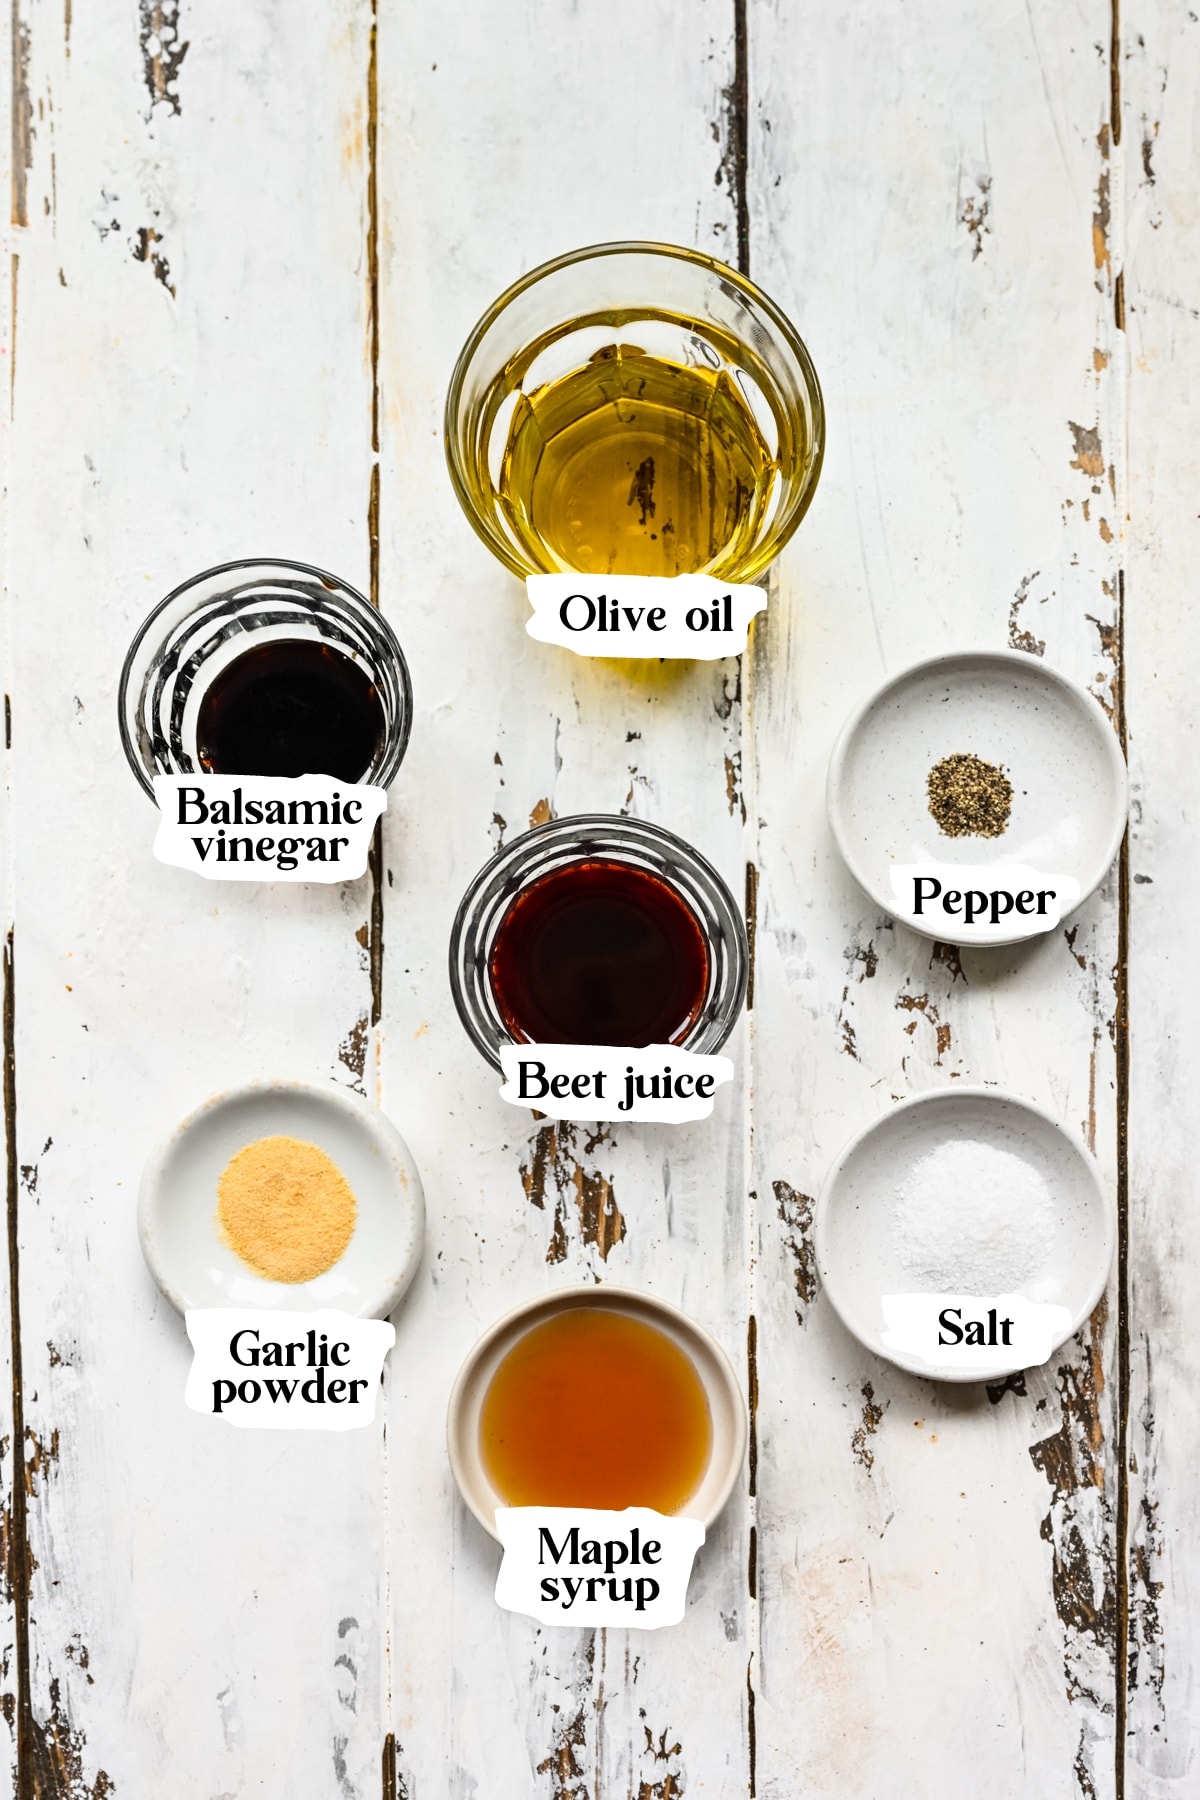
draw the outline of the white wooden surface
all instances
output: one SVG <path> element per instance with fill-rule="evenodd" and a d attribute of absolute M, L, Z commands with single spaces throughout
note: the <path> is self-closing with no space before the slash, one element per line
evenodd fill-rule
<path fill-rule="evenodd" d="M 905 1800 L 970 1793 L 973 1800 L 1182 1800 L 1196 1792 L 1196 1378 L 1190 1064 L 1196 1006 L 1187 943 L 1199 638 L 1193 625 L 1200 232 L 1196 177 L 1200 28 L 1183 0 L 1014 4 L 787 0 L 400 5 L 125 1 L 15 0 L 6 454 L 9 766 L 5 852 L 15 1070 L 8 1273 L 19 1267 L 5 1479 L 4 1743 L 19 1800 L 536 1796 L 541 1800 Z M 651 675 L 577 661 L 525 638 L 523 596 L 461 519 L 442 465 L 441 400 L 461 338 L 502 285 L 549 254 L 608 237 L 663 237 L 740 259 L 798 322 L 825 384 L 830 450 L 815 507 L 773 576 L 771 610 L 743 663 Z M 431 1224 L 425 1268 L 399 1316 L 383 1434 L 236 1438 L 184 1412 L 185 1337 L 144 1273 L 132 1223 L 137 1174 L 150 1137 L 214 1087 L 278 1071 L 359 1084 L 396 1118 L 424 1171 Z M 553 1284 L 588 1279 L 653 1288 L 717 1331 L 757 1401 L 748 1478 L 701 1555 L 686 1623 L 668 1634 L 544 1632 L 493 1607 L 496 1552 L 456 1499 L 442 1448 L 444 1402 L 462 1354 L 498 1311 Z M 255 552 L 308 558 L 375 592 L 410 655 L 418 714 L 374 885 L 213 891 L 149 858 L 152 814 L 123 765 L 113 711 L 122 650 L 152 601 L 201 566 Z M 492 847 L 547 815 L 622 809 L 681 831 L 757 897 L 754 1005 L 736 1043 L 745 1080 L 698 1129 L 519 1127 L 449 1006 L 444 947 L 458 894 Z M 1031 947 L 955 958 L 878 917 L 836 862 L 823 820 L 824 765 L 839 721 L 864 688 L 925 650 L 1016 643 L 1087 682 L 1128 732 L 1136 798 L 1129 862 L 1062 931 Z M 1124 1208 L 1128 1116 L 1128 1256 L 1087 1333 L 1006 1391 L 938 1389 L 869 1358 L 833 1321 L 814 1280 L 810 1200 L 842 1140 L 899 1096 L 970 1077 L 1040 1098 L 1091 1144 Z"/>

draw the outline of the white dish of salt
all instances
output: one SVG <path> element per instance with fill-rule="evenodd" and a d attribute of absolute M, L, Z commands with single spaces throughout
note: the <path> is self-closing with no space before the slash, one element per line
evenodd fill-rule
<path fill-rule="evenodd" d="M 1048 1113 L 1015 1096 L 995 1089 L 955 1087 L 903 1102 L 865 1128 L 845 1147 L 824 1180 L 815 1211 L 815 1248 L 823 1287 L 843 1323 L 866 1347 L 910 1372 L 948 1381 L 992 1381 L 1028 1364 L 998 1344 L 957 1360 L 945 1352 L 936 1363 L 886 1341 L 885 1298 L 921 1294 L 1023 1297 L 1024 1301 L 1061 1308 L 1049 1347 L 1051 1353 L 1083 1324 L 1099 1301 L 1109 1278 L 1116 1242 L 1115 1212 L 1091 1157 Z"/>

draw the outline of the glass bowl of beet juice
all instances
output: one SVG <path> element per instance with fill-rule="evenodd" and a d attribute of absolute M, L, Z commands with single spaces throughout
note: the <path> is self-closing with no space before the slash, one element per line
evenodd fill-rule
<path fill-rule="evenodd" d="M 150 613 L 131 645 L 122 670 L 118 704 L 122 742 L 133 773 L 151 796 L 155 775 L 205 773 L 285 778 L 320 773 L 344 782 L 387 786 L 397 773 L 407 746 L 412 714 L 411 683 L 400 644 L 377 608 L 336 577 L 296 562 L 249 560 L 213 568 L 176 588 Z"/>
<path fill-rule="evenodd" d="M 749 951 L 744 922 L 723 879 L 693 847 L 661 828 L 621 816 L 577 815 L 536 827 L 497 853 L 472 881 L 458 909 L 450 940 L 450 984 L 461 1021 L 478 1050 L 499 1070 L 501 1046 L 514 1043 L 586 1043 L 638 1048 L 672 1043 L 695 1053 L 714 1053 L 728 1040 L 745 999 Z"/>

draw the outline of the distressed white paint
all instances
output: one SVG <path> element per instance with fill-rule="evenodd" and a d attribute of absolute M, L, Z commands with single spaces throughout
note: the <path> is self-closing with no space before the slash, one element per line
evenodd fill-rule
<path fill-rule="evenodd" d="M 1093 1133 L 1105 1178 L 1114 1177 L 1110 972 L 1116 945 L 1112 883 L 1079 913 L 1077 932 L 954 959 L 880 917 L 840 868 L 822 817 L 822 776 L 836 730 L 859 694 L 911 657 L 1031 632 L 1055 665 L 1107 693 L 1112 674 L 1087 615 L 1111 622 L 1115 584 L 1117 510 L 1106 480 L 1076 469 L 1072 422 L 1099 435 L 1119 463 L 1113 379 L 1094 364 L 1115 347 L 1108 270 L 1096 267 L 1092 228 L 1108 105 L 1107 8 L 959 8 L 954 26 L 934 3 L 827 13 L 788 7 L 756 13 L 752 163 L 782 176 L 755 234 L 752 269 L 795 314 L 824 378 L 833 420 L 822 494 L 782 566 L 750 688 L 757 746 L 755 806 L 762 877 L 754 1054 L 762 1255 L 755 1277 L 762 1357 L 760 1794 L 787 1800 L 800 1768 L 815 1798 L 969 1791 L 981 1800 L 1112 1792 L 1112 1648 L 1062 1626 L 1054 1613 L 1050 1542 L 1079 1523 L 1085 1563 L 1100 1570 L 1111 1549 L 1114 1478 L 1108 1434 L 1097 1458 L 1104 1487 L 1057 1504 L 1027 1450 L 1061 1427 L 1057 1366 L 1079 1367 L 1083 1346 L 1028 1377 L 1028 1397 L 950 1391 L 904 1375 L 858 1350 L 821 1299 L 798 1305 L 791 1271 L 799 1210 L 846 1136 L 895 1098 L 956 1079 L 1000 1082 L 1049 1105 L 1071 1130 Z"/>
<path fill-rule="evenodd" d="M 448 1386 L 474 1336 L 513 1301 L 590 1275 L 649 1289 L 693 1312 L 744 1366 L 746 1233 L 739 1096 L 722 1087 L 711 1119 L 692 1128 L 613 1126 L 590 1153 L 582 1125 L 563 1164 L 564 1260 L 547 1265 L 558 1188 L 548 1179 L 543 1210 L 529 1203 L 520 1180 L 537 1132 L 510 1109 L 446 1003 L 445 948 L 457 898 L 502 833 L 506 842 L 545 811 L 624 810 L 668 825 L 714 860 L 738 895 L 743 886 L 740 812 L 727 801 L 726 760 L 739 752 L 735 665 L 622 665 L 582 660 L 527 637 L 524 589 L 483 551 L 459 511 L 440 460 L 440 409 L 454 359 L 473 322 L 506 283 L 547 256 L 587 243 L 630 235 L 728 249 L 733 221 L 713 133 L 730 64 L 731 10 L 715 3 L 653 15 L 631 1 L 588 0 L 571 14 L 546 1 L 499 25 L 491 7 L 466 7 L 451 34 L 429 8 L 384 18 L 380 39 L 386 288 L 382 380 L 386 422 L 382 521 L 384 605 L 412 654 L 419 727 L 389 819 L 388 860 L 403 898 L 388 922 L 384 1103 L 411 1106 L 431 1216 L 429 1259 L 399 1324 L 391 1442 L 427 1448 L 395 1460 L 391 1507 L 395 1728 L 409 1793 L 632 1794 L 673 1774 L 724 1798 L 745 1793 L 746 1508 L 736 1497 L 698 1556 L 686 1622 L 666 1634 L 545 1632 L 493 1605 L 498 1553 L 457 1499 L 439 1445 Z M 570 1173 L 576 1156 L 611 1181 L 628 1233 L 604 1259 L 582 1239 Z M 615 79 L 591 80 L 599 60 Z M 742 1033 L 727 1048 L 740 1064 Z"/>
<path fill-rule="evenodd" d="M 269 1074 L 349 1078 L 338 1051 L 369 998 L 354 931 L 367 916 L 367 888 L 207 890 L 149 855 L 155 813 L 126 770 L 115 729 L 116 686 L 124 649 L 149 605 L 186 575 L 231 556 L 282 551 L 366 581 L 369 389 L 364 364 L 363 185 L 355 138 L 366 73 L 364 10 L 330 6 L 296 33 L 275 6 L 217 5 L 187 18 L 178 115 L 146 91 L 135 7 L 73 8 L 68 55 L 62 7 L 36 0 L 27 9 L 34 133 L 27 228 L 18 231 L 16 382 L 8 495 L 19 1154 L 32 1173 L 21 1192 L 22 1317 L 27 1420 L 39 1443 L 59 1445 L 40 1473 L 32 1512 L 34 1707 L 79 1734 L 82 1794 L 106 1771 L 118 1794 L 369 1792 L 378 1783 L 383 1500 L 380 1434 L 265 1436 L 224 1431 L 181 1404 L 190 1355 L 182 1323 L 154 1290 L 140 1257 L 133 1214 L 140 1164 L 157 1135 L 217 1087 Z M 175 297 L 133 253 L 141 227 L 158 230 Z"/>
<path fill-rule="evenodd" d="M 895 1097 L 962 1077 L 1024 1090 L 1088 1138 L 1113 1181 L 1115 882 L 1045 941 L 954 960 L 877 916 L 836 862 L 821 814 L 825 759 L 845 711 L 889 669 L 948 644 L 1028 642 L 1110 702 L 1130 391 L 1130 712 L 1139 798 L 1134 897 L 1134 1510 L 1136 1676 L 1129 1795 L 1174 1800 L 1194 1784 L 1194 1381 L 1189 1341 L 1186 907 L 1193 644 L 1185 638 L 1196 467 L 1186 358 L 1197 328 L 1194 156 L 1199 29 L 1175 0 L 1138 0 L 1125 24 L 1126 141 L 1109 143 L 1108 6 L 750 3 L 752 271 L 796 319 L 826 384 L 831 448 L 816 505 L 781 565 L 746 668 L 745 832 L 741 695 L 730 670 L 586 664 L 525 636 L 526 600 L 462 521 L 441 463 L 440 403 L 459 342 L 501 285 L 550 254 L 603 237 L 655 236 L 734 254 L 722 93 L 732 76 L 731 4 L 385 7 L 378 26 L 382 602 L 411 659 L 418 720 L 388 811 L 384 1020 L 366 1074 L 415 1149 L 430 1205 L 428 1261 L 397 1320 L 385 1436 L 275 1440 L 208 1430 L 182 1408 L 186 1339 L 147 1281 L 133 1234 L 133 1188 L 147 1141 L 212 1087 L 269 1073 L 351 1078 L 338 1052 L 370 1004 L 361 946 L 369 889 L 207 891 L 148 857 L 149 808 L 122 764 L 113 719 L 120 654 L 145 608 L 179 578 L 232 554 L 306 556 L 365 586 L 371 449 L 366 256 L 367 0 L 189 7 L 177 113 L 146 90 L 136 8 L 73 6 L 23 0 L 35 134 L 19 253 L 7 511 L 13 725 L 10 885 L 15 918 L 23 1336 L 27 1421 L 47 1456 L 32 1479 L 34 1707 L 79 1733 L 81 1795 L 107 1770 L 119 1794 L 376 1796 L 384 1732 L 395 1730 L 403 1794 L 730 1800 L 748 1794 L 752 1692 L 759 1796 L 1113 1796 L 1112 1635 L 1055 1612 L 1053 1555 L 1103 1576 L 1114 1552 L 1113 1321 L 998 1401 L 909 1379 L 861 1352 L 806 1287 L 805 1203 L 844 1137 Z M 455 1497 L 441 1442 L 446 1394 L 473 1336 L 520 1296 L 588 1276 L 652 1288 L 711 1326 L 743 1369 L 749 1308 L 759 1319 L 759 1495 L 739 1494 L 699 1555 L 686 1623 L 667 1634 L 550 1634 L 493 1606 L 497 1551 Z M 444 950 L 457 896 L 489 852 L 547 810 L 626 809 L 690 837 L 741 891 L 746 858 L 761 867 L 755 1013 L 731 1045 L 743 1078 L 686 1137 L 665 1127 L 569 1128 L 539 1209 L 522 1184 L 537 1136 L 504 1103 L 449 1007 Z M 1112 316 L 1126 165 L 1141 168 L 1143 125 L 1156 178 L 1130 179 L 1129 354 Z M 627 1232 L 606 1254 L 584 1234 L 580 1204 L 610 1180 Z M 1165 1655 L 1164 1724 L 1148 1672 Z M 756 1516 L 758 1601 L 746 1581 Z"/>
<path fill-rule="evenodd" d="M 1197 1239 L 1194 1075 L 1200 1002 L 1191 933 L 1191 901 L 1200 872 L 1196 826 L 1195 683 L 1200 674 L 1195 605 L 1200 477 L 1200 209 L 1197 202 L 1197 147 L 1200 136 L 1200 27 L 1193 7 L 1167 1 L 1128 6 L 1123 74 L 1125 156 L 1128 173 L 1127 319 L 1129 383 L 1130 517 L 1126 603 L 1134 814 L 1131 838 L 1131 999 L 1133 1058 L 1130 1134 L 1132 1388 L 1129 1431 L 1130 1503 L 1129 1547 L 1130 1607 L 1129 1800 L 1181 1800 L 1196 1787 L 1200 1755 L 1196 1618 L 1200 1602 L 1196 1466 L 1200 1440 L 1195 1327 Z"/>

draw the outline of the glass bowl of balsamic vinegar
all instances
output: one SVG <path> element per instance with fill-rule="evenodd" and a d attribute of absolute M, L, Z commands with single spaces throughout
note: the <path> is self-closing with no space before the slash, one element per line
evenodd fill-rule
<path fill-rule="evenodd" d="M 699 252 L 645 241 L 594 245 L 545 264 L 509 288 L 479 321 L 458 358 L 446 404 L 445 439 L 451 478 L 471 525 L 496 556 L 518 576 L 559 572 L 667 576 L 700 573 L 749 582 L 763 572 L 798 526 L 815 492 L 823 456 L 826 421 L 818 378 L 805 346 L 782 310 L 742 274 Z"/>
<path fill-rule="evenodd" d="M 532 829 L 498 852 L 474 878 L 460 904 L 451 935 L 449 962 L 452 993 L 463 1025 L 478 1050 L 499 1070 L 502 1045 L 526 1042 L 583 1043 L 638 1047 L 661 1042 L 702 1054 L 719 1051 L 736 1024 L 745 996 L 749 962 L 745 924 L 728 888 L 716 870 L 694 848 L 661 827 L 617 815 L 575 815 Z"/>
<path fill-rule="evenodd" d="M 412 691 L 407 665 L 395 635 L 378 609 L 337 577 L 296 562 L 249 560 L 216 567 L 184 583 L 164 599 L 142 624 L 124 661 L 118 699 L 121 740 L 133 773 L 152 797 L 154 775 L 206 773 L 287 777 L 322 773 L 344 782 L 388 786 L 403 761 L 412 722 Z"/>

